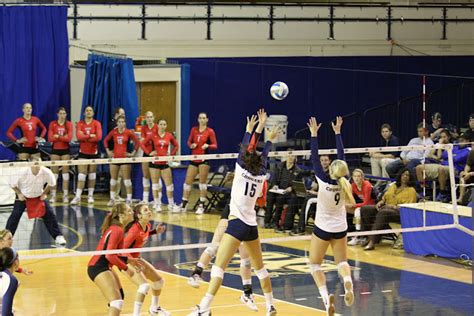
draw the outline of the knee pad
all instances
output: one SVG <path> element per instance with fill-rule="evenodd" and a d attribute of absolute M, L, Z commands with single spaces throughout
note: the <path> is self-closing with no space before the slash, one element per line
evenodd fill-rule
<path fill-rule="evenodd" d="M 207 191 L 207 184 L 205 183 L 199 183 L 199 190 L 202 191 Z"/>
<path fill-rule="evenodd" d="M 110 179 L 110 183 L 109 181 L 110 185 L 111 186 L 115 186 L 117 183 L 118 182 L 114 179 Z"/>
<path fill-rule="evenodd" d="M 150 179 L 143 177 L 142 179 L 142 183 L 143 187 L 149 187 L 150 185 Z"/>
<path fill-rule="evenodd" d="M 262 280 L 270 276 L 269 275 L 269 274 L 266 268 L 265 267 L 263 268 L 255 271 L 256 274 L 260 281 L 261 280 Z"/>
<path fill-rule="evenodd" d="M 162 279 L 159 281 L 153 282 L 151 286 L 152 289 L 155 290 L 161 290 L 163 287 L 164 283 L 164 279 Z"/>
<path fill-rule="evenodd" d="M 123 288 L 120 288 L 120 292 L 122 300 L 124 300 L 125 296 Z"/>
<path fill-rule="evenodd" d="M 166 191 L 169 192 L 173 192 L 174 190 L 174 185 L 172 184 L 166 186 Z"/>
<path fill-rule="evenodd" d="M 85 181 L 86 179 L 86 174 L 80 173 L 78 175 L 78 181 Z"/>
<path fill-rule="evenodd" d="M 216 265 L 214 264 L 211 269 L 211 278 L 215 277 L 223 279 L 224 277 L 224 270 Z"/>
<path fill-rule="evenodd" d="M 160 185 L 157 183 L 153 183 L 152 186 L 152 190 L 159 190 L 157 191 L 161 190 L 161 185 Z"/>
<path fill-rule="evenodd" d="M 216 245 L 211 245 L 211 246 L 206 248 L 204 252 L 210 256 L 212 258 L 214 258 L 217 252 L 218 246 Z"/>
<path fill-rule="evenodd" d="M 183 191 L 188 192 L 192 191 L 191 190 L 191 188 L 192 186 L 188 184 L 184 183 L 183 186 Z"/>
<path fill-rule="evenodd" d="M 311 274 L 312 273 L 319 271 L 322 271 L 321 265 L 317 264 L 309 264 Z"/>
<path fill-rule="evenodd" d="M 137 292 L 143 294 L 143 295 L 147 295 L 149 290 L 150 290 L 150 285 L 147 283 L 142 283 L 144 284 L 140 284 L 138 288 Z"/>
<path fill-rule="evenodd" d="M 64 181 L 68 181 L 70 178 L 69 173 L 62 173 L 62 178 Z"/>
<path fill-rule="evenodd" d="M 124 301 L 122 300 L 113 300 L 115 301 L 111 301 L 109 304 L 110 307 L 113 308 L 117 309 L 117 310 L 121 311 L 123 306 Z"/>
<path fill-rule="evenodd" d="M 244 258 L 246 259 L 241 259 L 240 266 L 244 268 L 251 269 L 251 260 L 248 258 Z"/>
<path fill-rule="evenodd" d="M 90 173 L 88 174 L 89 180 L 95 180 L 96 178 L 96 173 Z"/>
<path fill-rule="evenodd" d="M 131 187 L 132 185 L 132 181 L 129 179 L 125 179 L 124 182 L 125 187 Z"/>

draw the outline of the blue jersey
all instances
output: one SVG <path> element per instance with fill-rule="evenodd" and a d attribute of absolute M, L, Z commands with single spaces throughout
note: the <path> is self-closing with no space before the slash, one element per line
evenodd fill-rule
<path fill-rule="evenodd" d="M 10 316 L 14 315 L 13 312 L 13 299 L 18 287 L 18 281 L 14 275 L 8 270 L 3 270 L 5 271 L 0 272 L 0 294 L 2 299 L 1 314 L 3 316 Z"/>

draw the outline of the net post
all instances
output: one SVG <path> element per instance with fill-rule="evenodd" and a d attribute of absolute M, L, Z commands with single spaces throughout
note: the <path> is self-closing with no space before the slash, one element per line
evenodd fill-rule
<path fill-rule="evenodd" d="M 447 149 L 448 157 L 449 174 L 450 180 L 451 195 L 452 199 L 454 224 L 459 225 L 459 219 L 457 203 L 456 188 L 453 157 L 453 146 L 451 143 Z"/>

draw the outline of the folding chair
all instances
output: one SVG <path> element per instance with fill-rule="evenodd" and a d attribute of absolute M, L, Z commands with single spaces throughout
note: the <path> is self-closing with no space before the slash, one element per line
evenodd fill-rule
<path fill-rule="evenodd" d="M 228 198 L 231 192 L 230 188 L 224 186 L 229 169 L 228 165 L 220 165 L 210 178 L 207 185 L 207 199 L 208 203 L 204 207 L 205 213 L 216 207 L 219 203 L 223 202 L 227 198 Z M 200 202 L 198 198 L 193 208 L 195 210 Z"/>

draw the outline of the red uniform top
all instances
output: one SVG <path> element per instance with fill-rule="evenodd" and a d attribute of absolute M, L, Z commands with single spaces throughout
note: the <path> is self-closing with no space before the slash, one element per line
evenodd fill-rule
<path fill-rule="evenodd" d="M 355 207 L 358 208 L 365 205 L 375 205 L 375 202 L 372 197 L 372 185 L 369 181 L 365 180 L 364 180 L 362 184 L 362 189 L 359 191 L 355 182 L 352 183 L 352 192 L 360 198 L 363 202 L 359 203 L 356 204 Z"/>
<path fill-rule="evenodd" d="M 143 230 L 139 222 L 134 222 L 131 227 L 128 231 L 124 241 L 124 249 L 137 248 L 142 248 L 144 244 L 148 241 L 149 236 L 157 234 L 156 230 L 152 230 L 150 222 L 147 224 L 145 230 Z M 136 258 L 140 257 L 140 253 L 136 252 L 137 253 L 130 253 L 126 255 Z"/>
<path fill-rule="evenodd" d="M 205 131 L 200 132 L 198 126 L 196 126 L 191 129 L 189 137 L 187 143 L 190 148 L 193 143 L 197 145 L 192 151 L 192 155 L 197 155 L 206 154 L 208 150 L 217 150 L 217 143 L 215 133 L 212 128 L 206 127 Z M 205 151 L 202 147 L 205 143 L 209 145 Z M 202 162 L 202 160 L 196 160 L 193 162 Z"/>
<path fill-rule="evenodd" d="M 118 128 L 114 128 L 105 138 L 103 142 L 106 149 L 108 149 L 110 139 L 113 139 L 114 143 L 113 150 L 113 158 L 127 158 L 127 145 L 130 139 L 134 141 L 134 147 L 135 151 L 137 150 L 139 145 L 139 141 L 134 132 L 126 128 L 121 134 L 118 130 Z"/>
<path fill-rule="evenodd" d="M 176 140 L 172 134 L 167 131 L 164 136 L 160 137 L 158 133 L 157 134 L 153 134 L 149 136 L 142 141 L 141 145 L 145 153 L 149 155 L 153 150 L 147 150 L 145 146 L 148 142 L 152 142 L 154 149 L 156 152 L 156 156 L 166 156 L 168 153 L 169 144 L 173 145 L 170 155 L 175 155 L 179 148 L 179 146 Z M 161 161 L 154 164 L 162 165 L 167 164 L 167 161 Z"/>
<path fill-rule="evenodd" d="M 147 124 L 143 126 L 142 127 L 141 132 L 141 136 L 142 140 L 145 140 L 147 137 L 152 135 L 153 134 L 158 134 L 158 128 L 156 124 L 155 123 L 151 129 L 150 129 Z M 151 152 L 152 150 L 153 152 L 153 146 L 152 142 L 148 142 L 147 144 L 144 144 L 145 148 Z"/>
<path fill-rule="evenodd" d="M 32 148 L 37 148 L 37 143 L 35 139 L 37 132 L 37 127 L 41 127 L 41 132 L 40 137 L 45 137 L 47 130 L 44 124 L 35 116 L 31 116 L 28 120 L 23 117 L 17 118 L 11 125 L 7 131 L 7 137 L 13 141 L 16 142 L 18 138 L 13 134 L 14 130 L 19 127 L 21 133 L 21 137 L 25 137 L 27 140 L 23 145 L 23 147 Z"/>
<path fill-rule="evenodd" d="M 95 251 L 108 250 L 123 249 L 124 237 L 124 232 L 123 228 L 117 225 L 111 225 L 103 235 L 102 235 L 98 245 Z M 121 256 L 117 254 L 110 254 L 106 255 L 96 255 L 91 258 L 87 266 L 97 266 L 95 265 L 103 266 L 107 265 L 112 268 L 113 264 L 122 270 L 127 270 L 126 257 Z"/>
<path fill-rule="evenodd" d="M 48 133 L 48 141 L 53 143 L 52 148 L 59 150 L 69 149 L 69 144 L 72 139 L 73 131 L 73 126 L 71 122 L 67 121 L 62 125 L 59 124 L 58 121 L 53 121 L 49 124 Z M 54 138 L 54 135 L 59 135 L 59 138 Z"/>
<path fill-rule="evenodd" d="M 77 123 L 76 130 L 76 136 L 80 143 L 80 153 L 91 155 L 97 154 L 98 150 L 98 143 L 102 138 L 102 127 L 100 122 L 96 120 L 92 120 L 88 125 L 83 119 Z M 95 137 L 91 137 L 92 134 L 95 134 Z"/>
<path fill-rule="evenodd" d="M 256 205 L 261 208 L 264 208 L 266 205 L 267 191 L 268 183 L 265 179 L 261 194 L 261 196 L 259 196 L 256 202 Z"/>

